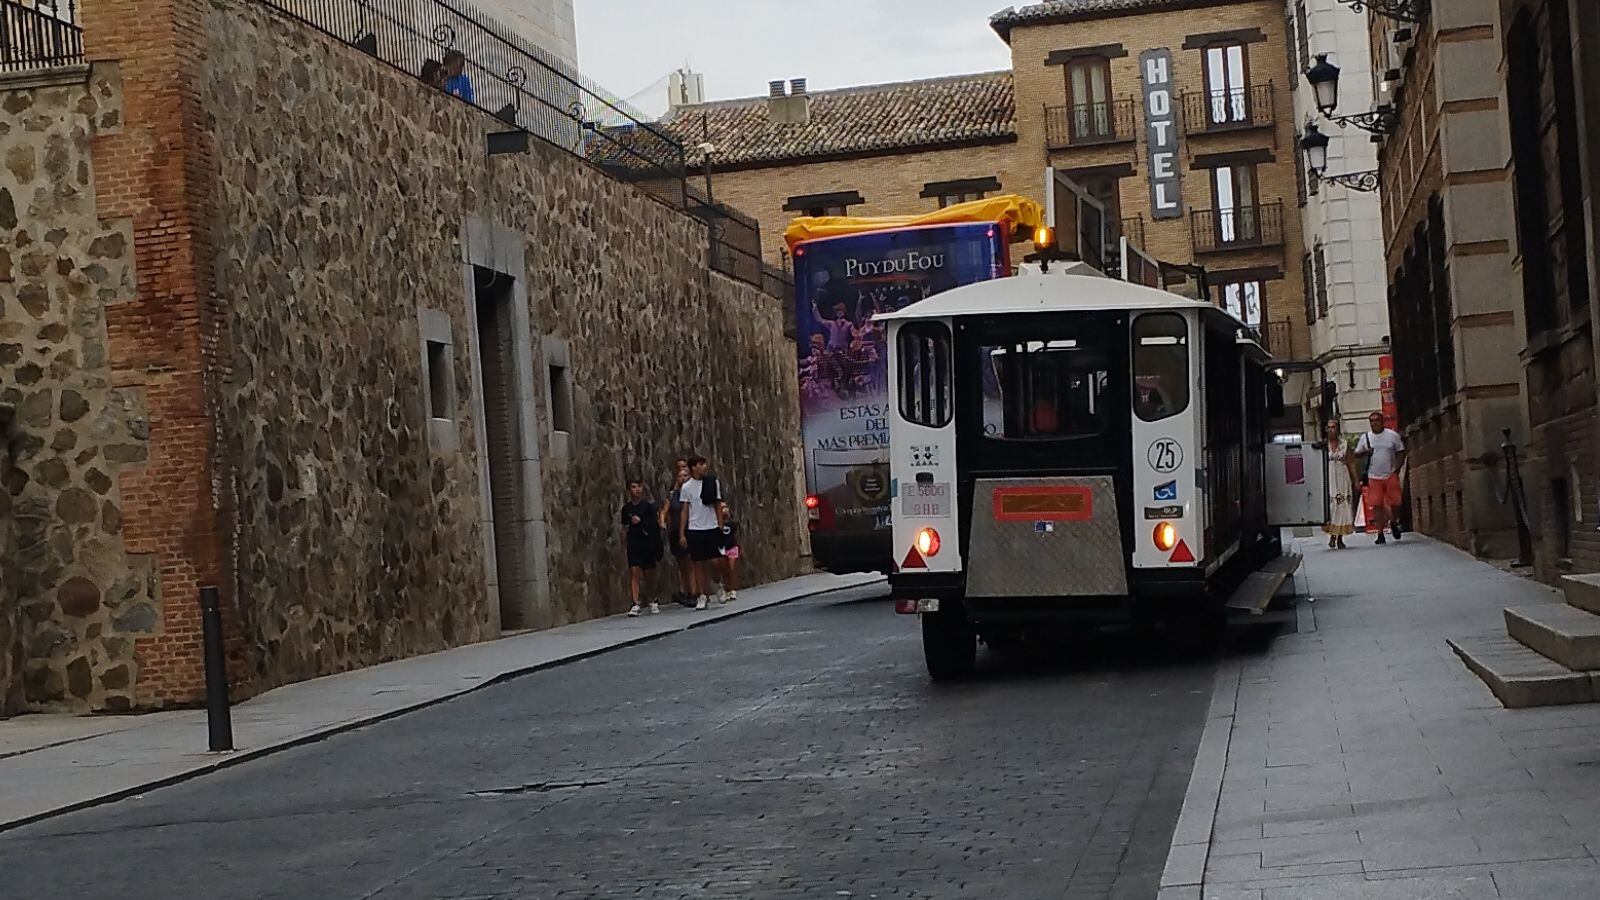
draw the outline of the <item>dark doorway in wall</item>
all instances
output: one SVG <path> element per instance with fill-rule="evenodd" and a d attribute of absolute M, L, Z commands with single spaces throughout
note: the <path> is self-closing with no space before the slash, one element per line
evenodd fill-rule
<path fill-rule="evenodd" d="M 490 510 L 502 631 L 532 628 L 528 615 L 530 603 L 527 597 L 529 564 L 525 539 L 528 519 L 524 506 L 524 493 L 520 419 L 516 383 L 516 345 L 512 313 L 513 279 L 506 274 L 475 266 L 475 309 L 477 322 L 479 371 L 481 381 L 490 501 Z"/>
<path fill-rule="evenodd" d="M 1564 560 L 1570 557 L 1570 545 L 1571 527 L 1573 518 L 1571 486 L 1565 478 L 1558 478 L 1551 481 L 1553 505 L 1554 528 L 1552 536 L 1555 554 L 1558 559 Z"/>

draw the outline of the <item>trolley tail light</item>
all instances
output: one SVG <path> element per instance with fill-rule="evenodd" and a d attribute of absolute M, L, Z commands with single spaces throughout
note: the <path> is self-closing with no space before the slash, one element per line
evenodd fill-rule
<path fill-rule="evenodd" d="M 937 555 L 941 546 L 941 539 L 937 531 L 931 528 L 922 528 L 917 532 L 915 540 L 915 548 L 922 557 L 929 558 Z"/>
<path fill-rule="evenodd" d="M 896 613 L 904 615 L 913 615 L 923 613 L 931 613 L 938 612 L 940 608 L 940 600 L 935 598 L 927 599 L 905 599 L 897 600 L 895 606 Z"/>
<path fill-rule="evenodd" d="M 1165 552 L 1171 551 L 1177 545 L 1177 529 L 1169 522 L 1161 522 L 1156 525 L 1152 536 L 1154 543 L 1158 550 Z"/>

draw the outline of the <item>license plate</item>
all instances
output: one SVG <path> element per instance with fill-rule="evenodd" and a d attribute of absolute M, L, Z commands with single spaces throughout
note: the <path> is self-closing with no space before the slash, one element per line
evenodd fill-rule
<path fill-rule="evenodd" d="M 927 518 L 948 518 L 952 515 L 951 492 L 949 483 L 912 483 L 902 485 L 902 513 L 908 517 Z"/>

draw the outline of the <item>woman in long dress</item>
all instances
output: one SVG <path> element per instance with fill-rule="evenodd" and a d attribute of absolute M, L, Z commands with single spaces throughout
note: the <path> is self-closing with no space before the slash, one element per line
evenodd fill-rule
<path fill-rule="evenodd" d="M 1353 533 L 1354 508 L 1356 500 L 1354 469 L 1354 461 L 1343 438 L 1338 420 L 1333 419 L 1328 422 L 1325 433 L 1329 463 L 1328 470 L 1328 490 L 1330 502 L 1330 521 L 1322 527 L 1329 536 L 1329 549 L 1345 549 L 1344 537 Z"/>

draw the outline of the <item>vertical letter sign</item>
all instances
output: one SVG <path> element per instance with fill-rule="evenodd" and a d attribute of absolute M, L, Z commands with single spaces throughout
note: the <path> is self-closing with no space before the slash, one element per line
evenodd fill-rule
<path fill-rule="evenodd" d="M 1179 218 L 1183 213 L 1178 165 L 1178 134 L 1173 76 L 1172 56 L 1168 48 L 1147 50 L 1140 55 L 1141 80 L 1144 96 L 1152 217 L 1157 220 Z"/>

